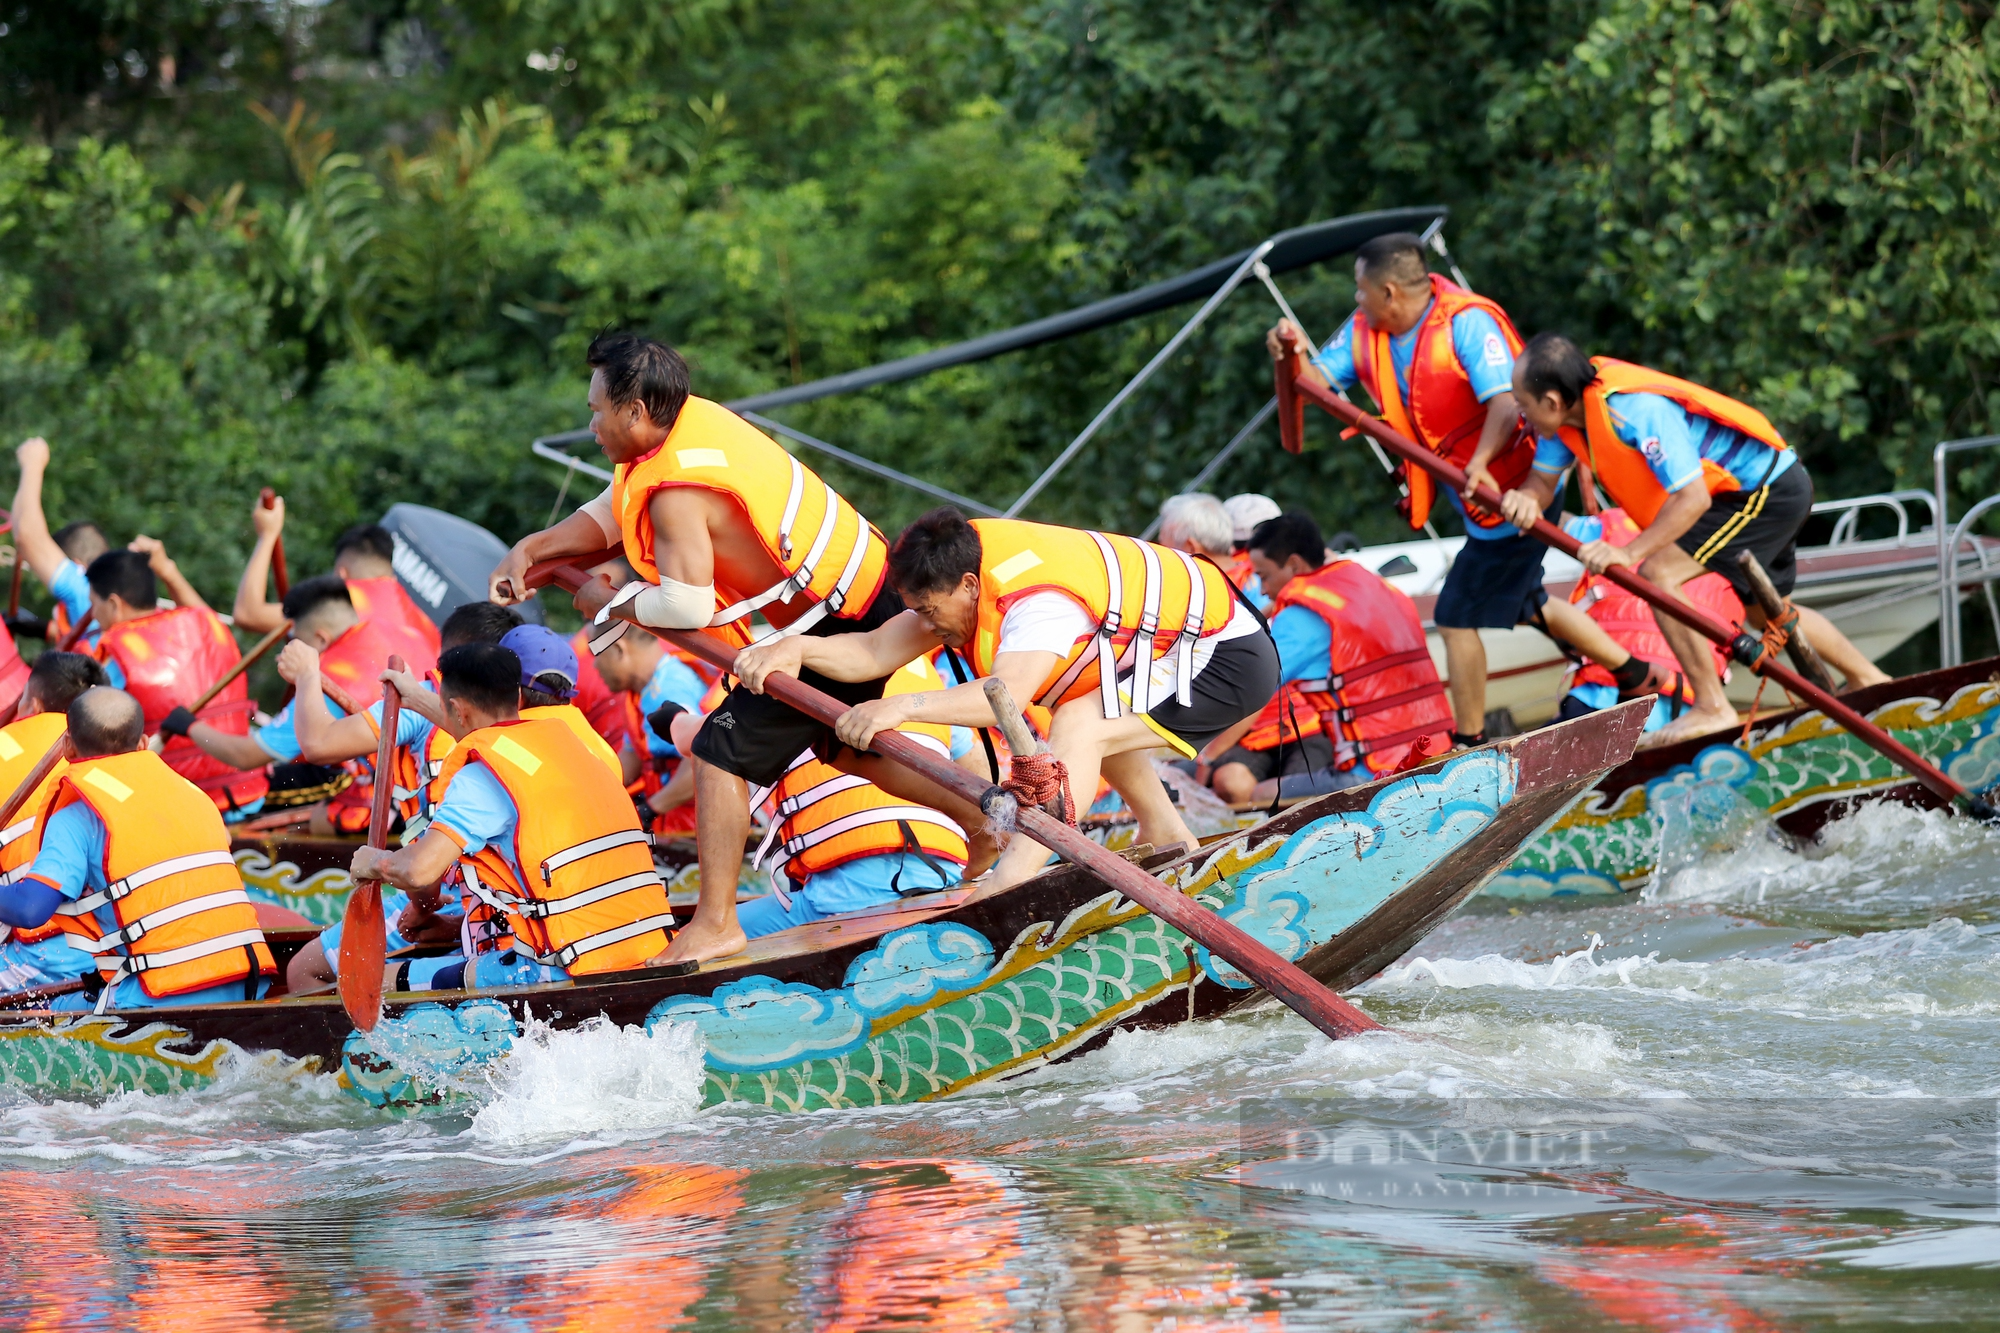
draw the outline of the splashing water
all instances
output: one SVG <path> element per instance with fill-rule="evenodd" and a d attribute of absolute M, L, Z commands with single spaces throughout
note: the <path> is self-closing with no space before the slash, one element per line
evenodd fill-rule
<path fill-rule="evenodd" d="M 1680 883 L 1705 863 L 1722 856 L 1761 857 L 1794 850 L 1793 843 L 1763 811 L 1749 802 L 1728 782 L 1708 778 L 1658 792 L 1652 804 L 1660 829 L 1654 872 L 1644 892 L 1647 902 L 1699 896 L 1699 875 L 1688 884 Z"/>
<path fill-rule="evenodd" d="M 471 1133 L 484 1143 L 514 1144 L 608 1132 L 625 1134 L 662 1129 L 692 1120 L 701 1106 L 704 1042 L 693 1023 L 665 1023 L 650 1033 L 638 1027 L 621 1027 L 600 1016 L 570 1030 L 556 1031 L 541 1021 L 531 1019 L 504 1059 L 486 1069 L 487 1100 L 472 1118 Z"/>

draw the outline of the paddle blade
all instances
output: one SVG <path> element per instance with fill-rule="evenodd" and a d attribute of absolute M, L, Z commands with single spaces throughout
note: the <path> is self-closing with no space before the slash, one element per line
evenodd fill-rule
<path fill-rule="evenodd" d="M 347 901 L 339 950 L 338 991 L 353 1025 L 365 1032 L 374 1029 L 381 1015 L 386 946 L 385 927 L 380 883 L 373 881 L 357 881 Z"/>

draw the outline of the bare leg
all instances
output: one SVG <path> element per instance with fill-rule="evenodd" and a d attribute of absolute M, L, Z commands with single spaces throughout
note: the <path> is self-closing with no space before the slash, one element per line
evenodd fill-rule
<path fill-rule="evenodd" d="M 1106 755 L 1100 770 L 1138 818 L 1137 842 L 1152 844 L 1158 851 L 1180 846 L 1192 849 L 1199 844 L 1171 799 L 1152 764 L 1153 745 L 1142 749 L 1129 749 Z"/>
<path fill-rule="evenodd" d="M 1655 618 L 1696 698 L 1692 709 L 1665 727 L 1642 738 L 1640 748 L 1651 748 L 1735 726 L 1738 717 L 1725 696 L 1709 640 L 1688 626 L 1655 610 Z M 1679 599 L 1683 583 L 1708 572 L 1677 546 L 1669 546 L 1646 559 L 1639 571 L 1659 588 Z"/>
<path fill-rule="evenodd" d="M 667 951 L 647 962 L 647 966 L 718 959 L 742 952 L 748 941 L 737 919 L 736 896 L 750 822 L 747 782 L 690 756 L 687 761 L 696 766 L 695 783 L 698 814 L 697 847 L 700 872 L 699 897 L 694 918 L 675 934 Z"/>
<path fill-rule="evenodd" d="M 1487 656 L 1477 629 L 1439 627 L 1438 631 L 1445 645 L 1449 694 L 1455 730 L 1464 735 L 1478 735 L 1484 730 L 1487 675 Z"/>
<path fill-rule="evenodd" d="M 1802 629 L 1811 645 L 1825 661 L 1845 678 L 1848 690 L 1886 682 L 1891 678 L 1868 659 L 1820 612 L 1803 606 L 1796 606 Z"/>
<path fill-rule="evenodd" d="M 316 937 L 289 960 L 286 971 L 287 988 L 291 994 L 298 994 L 331 984 L 336 980 L 334 970 L 326 955 L 321 941 Z"/>
<path fill-rule="evenodd" d="M 1543 607 L 1544 620 L 1554 635 L 1601 666 L 1614 670 L 1630 659 L 1631 654 L 1614 640 L 1581 607 L 1552 597 Z"/>
<path fill-rule="evenodd" d="M 1240 803 L 1252 799 L 1257 782 L 1250 769 L 1244 764 L 1232 762 L 1221 766 L 1213 771 L 1210 788 L 1223 800 L 1234 803 Z"/>

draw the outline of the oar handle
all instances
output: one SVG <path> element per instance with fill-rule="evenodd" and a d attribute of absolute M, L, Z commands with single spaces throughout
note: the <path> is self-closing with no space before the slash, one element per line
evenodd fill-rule
<path fill-rule="evenodd" d="M 321 691 L 328 699 L 341 708 L 344 714 L 351 716 L 365 710 L 341 687 L 321 674 Z"/>
<path fill-rule="evenodd" d="M 72 981 L 51 984 L 0 994 L 0 1009 L 13 1009 L 21 1007 L 32 1001 L 52 998 L 85 990 L 89 982 L 80 978 Z"/>
<path fill-rule="evenodd" d="M 281 600 L 288 592 L 290 587 L 282 533 L 280 532 L 274 540 L 271 568 L 276 590 Z M 274 509 L 277 497 L 272 487 L 263 487 L 258 501 L 263 509 Z"/>
<path fill-rule="evenodd" d="M 256 643 L 246 654 L 189 706 L 190 713 L 199 714 L 213 699 L 261 658 L 293 628 L 293 621 L 285 620 Z"/>
<path fill-rule="evenodd" d="M 1189 897 L 1171 889 L 1078 831 L 1036 808 L 1020 807 L 1016 816 L 1018 831 L 1094 876 L 1223 959 L 1335 1040 L 1380 1027 L 1375 1021 L 1254 938 Z M 1012 796 L 892 729 L 876 733 L 871 749 L 990 811 L 1016 803 Z M 778 701 L 831 726 L 848 706 L 784 673 L 766 677 L 765 692 Z M 640 626 L 661 639 L 694 654 L 726 672 L 733 667 L 735 650 L 707 634 Z M 525 581 L 531 589 L 554 583 L 574 592 L 589 582 L 589 576 L 573 564 L 553 560 L 531 568 Z"/>
<path fill-rule="evenodd" d="M 393 684 L 384 683 L 383 688 L 383 708 L 374 773 L 368 844 L 378 849 L 386 849 L 394 783 L 390 775 L 401 706 L 400 694 Z M 392 654 L 387 661 L 391 670 L 400 673 L 406 669 L 404 658 Z"/>
<path fill-rule="evenodd" d="M 1768 622 L 1777 625 L 1784 619 L 1786 608 L 1785 601 L 1753 552 L 1746 550 L 1736 555 L 1737 562 Z M 1831 691 L 1835 688 L 1831 673 L 1811 643 L 1802 625 L 1794 623 L 1789 632 L 1787 650 L 1800 671 L 1806 678 L 1822 688 Z"/>
<path fill-rule="evenodd" d="M 66 731 L 60 735 L 0 807 L 0 829 L 11 827 L 30 796 L 46 779 L 56 766 L 69 758 L 72 752 L 71 741 Z"/>
<path fill-rule="evenodd" d="M 15 553 L 11 575 L 8 605 L 6 616 L 8 626 L 10 630 L 19 612 L 20 598 L 22 585 L 24 561 L 17 541 L 14 548 Z"/>
<path fill-rule="evenodd" d="M 983 689 L 998 726 L 1007 742 L 1010 752 L 1016 755 L 1035 755 L 1043 749 L 1039 740 L 1027 725 L 1021 711 L 1016 705 L 1006 684 L 996 677 L 987 677 L 983 683 Z"/>
<path fill-rule="evenodd" d="M 1613 565 L 1602 576 L 1728 650 L 1733 659 L 1774 680 L 1915 777 L 1920 784 L 1947 802 L 1964 801 L 1972 814 L 1985 820 L 2000 817 L 1985 800 L 1969 794 L 1948 776 L 1823 689 L 1764 654 L 1761 638 L 1720 622 L 1689 603 L 1663 592 L 1633 569 Z M 1297 374 L 1296 341 L 1281 334 L 1285 351 L 1273 362 L 1281 404 L 1296 399 L 1313 403 L 1376 440 L 1410 466 L 1419 467 L 1463 495 L 1468 490 L 1468 478 L 1461 469 L 1313 381 Z M 1575 558 L 1582 544 L 1540 516 L 1525 530 L 1546 545 Z M 1482 484 L 1469 497 L 1490 510 L 1500 511 L 1503 497 L 1493 487 Z M 1281 414 L 1281 429 L 1296 429 L 1298 422 Z"/>
<path fill-rule="evenodd" d="M 87 611 L 69 630 L 58 646 L 58 651 L 71 652 L 76 650 L 76 646 L 83 638 L 92 621 Z"/>

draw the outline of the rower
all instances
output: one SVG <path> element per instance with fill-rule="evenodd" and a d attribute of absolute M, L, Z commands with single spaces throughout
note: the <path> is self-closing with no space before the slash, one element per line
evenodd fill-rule
<path fill-rule="evenodd" d="M 1233 523 L 1221 500 L 1207 493 L 1184 493 L 1168 497 L 1160 506 L 1159 544 L 1210 560 L 1223 570 L 1239 588 L 1251 575 L 1246 561 L 1240 569 L 1233 569 L 1239 560 L 1233 541 Z"/>
<path fill-rule="evenodd" d="M 138 699 L 145 712 L 147 729 L 168 737 L 161 754 L 168 766 L 203 790 L 232 823 L 260 811 L 269 786 L 262 759 L 254 766 L 233 765 L 187 739 L 182 719 L 232 745 L 248 746 L 253 704 L 245 675 L 238 675 L 204 709 L 198 723 L 186 707 L 237 664 L 242 655 L 230 627 L 203 604 L 159 608 L 153 559 L 165 557 L 127 550 L 106 552 L 91 562 L 87 572 L 91 614 L 103 628 L 94 654 L 104 663 L 108 683 Z"/>
<path fill-rule="evenodd" d="M 1380 406 L 1384 419 L 1406 436 L 1468 471 L 1495 472 L 1509 485 L 1518 485 L 1531 469 L 1535 446 L 1522 427 L 1508 376 L 1522 340 L 1501 306 L 1426 270 L 1421 239 L 1411 233 L 1392 233 L 1371 239 L 1356 251 L 1356 313 L 1309 363 L 1300 352 L 1299 374 L 1342 393 L 1359 383 Z M 1432 614 L 1445 648 L 1457 745 L 1484 742 L 1487 664 L 1479 629 L 1538 623 L 1544 600 L 1542 565 L 1546 547 L 1497 515 L 1468 505 L 1457 493 L 1446 492 L 1463 520 L 1467 541 L 1452 563 Z M 1422 531 L 1428 523 L 1435 485 L 1426 471 L 1403 464 L 1398 471 L 1406 494 L 1397 504 L 1412 530 Z M 1283 355 L 1282 332 L 1299 332 L 1283 320 L 1266 338 L 1273 358 Z"/>
<path fill-rule="evenodd" d="M 805 751 L 799 755 L 771 793 L 775 804 L 773 824 L 752 862 L 772 865 L 773 892 L 741 905 L 738 918 L 745 935 L 753 939 L 785 929 L 897 902 L 903 897 L 946 891 L 961 882 L 969 855 L 965 831 L 941 812 L 898 799 L 860 777 L 841 772 Z M 891 675 L 884 698 L 943 689 L 945 684 L 930 657 L 918 657 Z M 954 733 L 972 743 L 965 728 L 918 722 L 897 729 L 945 758 L 954 757 Z"/>
<path fill-rule="evenodd" d="M 385 988 L 437 990 L 538 984 L 634 968 L 665 949 L 672 920 L 665 889 L 651 859 L 650 842 L 616 779 L 560 719 L 519 717 L 520 658 L 499 646 L 469 645 L 452 648 L 440 658 L 441 698 L 459 740 L 438 778 L 445 794 L 424 834 L 393 853 L 364 846 L 354 853 L 350 873 L 406 890 L 415 902 L 399 923 L 406 936 L 442 907 L 441 879 L 456 863 L 463 877 L 464 946 L 458 957 L 391 963 Z"/>
<path fill-rule="evenodd" d="M 690 394 L 686 363 L 669 346 L 631 334 L 606 334 L 589 348 L 591 429 L 615 468 L 613 486 L 561 523 L 519 541 L 491 578 L 493 600 L 509 605 L 528 594 L 524 575 L 532 563 L 597 551 L 619 541 L 639 577 L 622 589 L 599 577 L 577 594 L 577 609 L 600 620 L 607 638 L 630 623 L 683 630 L 707 628 L 739 647 L 750 641 L 750 616 L 758 613 L 787 641 L 808 633 L 817 641 L 869 632 L 901 614 L 903 604 L 886 584 L 887 542 L 845 499 L 762 433 L 721 405 Z M 671 961 L 704 960 L 736 952 L 745 940 L 735 923 L 736 885 L 749 826 L 748 787 L 774 785 L 801 750 L 832 745 L 828 726 L 741 685 L 706 720 L 694 743 L 702 911 L 676 939 Z M 899 796 L 945 810 L 963 824 L 983 822 L 975 806 L 937 786 L 878 762 L 844 759 Z M 849 703 L 880 697 L 883 678 L 908 656 L 864 681 L 812 680 Z"/>
<path fill-rule="evenodd" d="M 17 555 L 45 586 L 56 603 L 48 628 L 48 643 L 60 644 L 80 617 L 89 616 L 89 590 L 84 571 L 93 560 L 110 549 L 103 532 L 92 521 L 76 521 L 50 534 L 40 498 L 51 454 L 49 444 L 40 436 L 26 440 L 15 450 L 20 474 L 11 509 Z"/>
<path fill-rule="evenodd" d="M 394 572 L 395 538 L 380 524 L 357 524 L 346 529 L 334 541 L 333 574 L 347 584 L 350 601 L 359 619 L 374 624 L 413 672 L 422 675 L 432 670 L 441 647 L 441 630 L 410 596 Z M 286 512 L 283 497 L 274 497 L 269 509 L 259 501 L 252 509 L 252 522 L 257 540 L 238 585 L 232 616 L 234 624 L 248 632 L 267 633 L 283 622 L 281 606 L 264 600 L 264 591 L 275 548 L 284 526 Z"/>
<path fill-rule="evenodd" d="M 48 650 L 39 655 L 31 671 L 16 719 L 0 730 L 0 791 L 14 792 L 67 730 L 66 709 L 85 690 L 105 684 L 103 668 L 89 655 Z M 60 983 L 78 975 L 75 952 L 64 937 L 59 919 L 52 919 L 37 927 L 0 928 L 0 990 L 8 991 Z M 14 823 L 0 833 L 0 885 L 13 883 L 35 858 L 40 846 L 40 813 L 68 765 L 59 761 L 21 807 Z M 81 969 L 86 972 L 94 965 L 85 958 Z"/>
<path fill-rule="evenodd" d="M 670 740 L 666 724 L 674 713 L 682 710 L 707 714 L 715 705 L 707 699 L 712 687 L 652 634 L 624 634 L 595 658 L 596 670 L 607 687 L 637 701 L 632 715 L 639 721 L 629 732 L 645 763 L 658 778 L 645 795 L 649 807 L 656 816 L 676 808 L 694 796 L 695 771 L 684 762 L 683 751 Z"/>
<path fill-rule="evenodd" d="M 336 575 L 324 575 L 293 585 L 282 602 L 283 616 L 293 621 L 292 640 L 312 647 L 318 655 L 318 671 L 354 698 L 372 696 L 394 646 L 375 623 L 363 621 L 356 615 L 345 582 Z M 252 734 L 237 734 L 194 719 L 181 707 L 163 719 L 158 729 L 165 735 L 186 738 L 219 763 L 246 772 L 301 758 L 294 722 L 296 700 Z M 314 822 L 315 836 L 356 832 L 366 829 L 372 785 L 359 781 L 335 795 Z M 231 688 L 241 688 L 241 678 Z"/>
<path fill-rule="evenodd" d="M 765 641 L 739 654 L 733 667 L 746 689 L 760 689 L 771 673 L 812 673 L 833 682 L 873 680 L 942 644 L 966 651 L 976 675 L 998 677 L 1019 701 L 1052 709 L 1049 746 L 1067 772 L 1069 794 L 1079 807 L 1092 801 L 1102 773 L 1138 818 L 1138 840 L 1162 850 L 1196 843 L 1152 766 L 1151 752 L 1165 745 L 1188 757 L 1264 705 L 1279 687 L 1279 657 L 1258 616 L 1214 564 L 1131 538 L 1009 519 L 971 520 L 948 506 L 925 514 L 904 531 L 890 554 L 890 575 L 911 610 L 869 634 Z M 834 729 L 841 744 L 865 750 L 877 732 L 913 721 L 981 726 L 993 717 L 981 683 L 976 680 L 933 693 L 892 695 L 851 707 Z M 1005 888 L 1034 874 L 1047 861 L 1047 849 L 1017 835 L 995 866 L 990 888 Z"/>
<path fill-rule="evenodd" d="M 1231 522 L 1233 559 L 1225 568 L 1233 582 L 1262 610 L 1268 610 L 1269 599 L 1261 591 L 1247 555 L 1249 537 L 1258 525 L 1281 514 L 1282 508 L 1268 496 L 1257 493 L 1238 493 L 1223 502 Z"/>
<path fill-rule="evenodd" d="M 1309 775 L 1315 794 L 1365 783 L 1448 750 L 1452 716 L 1427 645 L 1420 615 L 1410 597 L 1356 561 L 1326 558 L 1322 533 L 1310 515 L 1294 512 L 1259 524 L 1247 546 L 1261 586 L 1273 595 L 1271 631 L 1280 659 L 1283 688 L 1262 711 L 1211 742 L 1212 788 L 1227 801 L 1269 799 L 1288 775 Z"/>
<path fill-rule="evenodd" d="M 1659 731 L 1694 704 L 1694 698 L 1647 602 L 1601 576 L 1587 573 L 1578 582 L 1570 598 L 1617 643 L 1654 670 L 1656 679 L 1640 690 L 1624 690 L 1616 677 L 1595 662 L 1585 661 L 1574 671 L 1558 708 L 1558 720 L 1570 720 L 1646 692 L 1658 696 L 1644 730 Z M 1718 573 L 1706 573 L 1682 585 L 1681 596 L 1724 624 L 1741 624 L 1745 609 L 1733 587 Z M 1640 531 L 1623 510 L 1614 506 L 1595 516 L 1569 518 L 1564 524 L 1565 531 L 1581 542 L 1603 541 L 1626 547 Z M 1727 680 L 1729 662 L 1722 646 L 1709 644 L 1722 680 Z"/>
<path fill-rule="evenodd" d="M 456 740 L 430 677 L 383 670 L 382 678 L 395 681 L 402 700 L 390 772 L 395 818 L 400 819 L 406 842 L 419 835 L 443 792 L 433 787 Z M 376 756 L 384 705 L 378 693 L 365 712 L 344 716 L 324 694 L 317 649 L 296 638 L 280 653 L 279 670 L 297 689 L 290 713 L 301 757 L 312 764 L 331 765 L 372 759 Z M 456 607 L 440 629 L 445 650 L 467 644 L 496 644 L 522 624 L 516 611 L 489 603 L 471 602 Z M 334 983 L 343 923 L 335 922 L 287 963 L 287 985 L 295 994 Z M 384 893 L 383 908 L 387 927 L 386 948 L 390 953 L 418 944 L 446 943 L 457 936 L 453 925 L 416 939 L 402 937 L 396 924 L 408 900 L 398 889 Z"/>
<path fill-rule="evenodd" d="M 1693 383 L 1611 358 L 1587 358 L 1567 337 L 1543 332 L 1528 344 L 1512 375 L 1521 412 L 1538 437 L 1533 471 L 1503 498 L 1505 513 L 1522 523 L 1551 503 L 1562 473 L 1580 458 L 1588 462 L 1598 482 L 1641 530 L 1627 546 L 1600 540 L 1584 545 L 1578 557 L 1593 575 L 1615 566 L 1634 568 L 1670 595 L 1708 570 L 1720 574 L 1735 588 L 1753 625 L 1762 628 L 1764 616 L 1735 554 L 1752 551 L 1782 595 L 1795 586 L 1797 533 L 1811 513 L 1813 485 L 1805 467 L 1768 419 L 1754 408 Z M 1706 638 L 1670 617 L 1655 617 L 1694 696 L 1694 708 L 1641 742 L 1662 745 L 1736 724 Z M 1798 606 L 1799 622 L 1818 653 L 1855 688 L 1888 680 L 1822 614 Z"/>
<path fill-rule="evenodd" d="M 540 625 L 523 624 L 509 631 L 500 641 L 500 646 L 514 652 L 521 663 L 519 711 L 522 719 L 550 719 L 562 722 L 594 757 L 599 759 L 613 778 L 623 784 L 623 773 L 619 755 L 604 741 L 575 702 L 579 658 L 559 633 Z"/>
<path fill-rule="evenodd" d="M 56 919 L 75 955 L 66 976 L 95 975 L 101 982 L 96 1011 L 248 1000 L 261 997 L 277 969 L 232 860 L 230 836 L 214 803 L 144 746 L 145 715 L 138 700 L 119 690 L 98 686 L 78 695 L 65 714 L 74 757 L 42 810 L 42 845 L 23 877 L 0 891 L 0 921 L 33 928 Z M 93 1007 L 90 997 L 71 993 L 54 999 L 49 1007 L 67 1012 Z"/>

